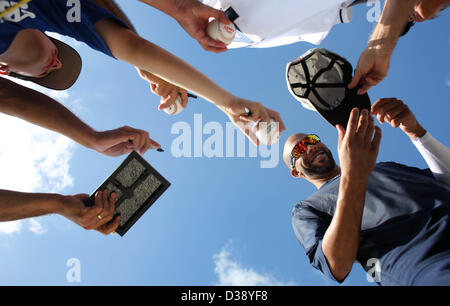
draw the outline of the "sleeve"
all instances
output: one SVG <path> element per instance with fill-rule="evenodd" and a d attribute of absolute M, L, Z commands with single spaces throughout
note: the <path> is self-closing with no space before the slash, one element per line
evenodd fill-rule
<path fill-rule="evenodd" d="M 3 22 L 3 24 L 1 18 L 0 20 L 0 55 L 4 53 L 9 47 L 20 30 L 20 28 L 13 26 L 9 23 L 7 22 Z"/>
<path fill-rule="evenodd" d="M 317 210 L 302 202 L 297 204 L 292 214 L 292 224 L 296 237 L 305 250 L 307 256 L 312 266 L 334 281 L 339 282 L 332 274 L 322 249 L 322 239 L 333 217 Z"/>
<path fill-rule="evenodd" d="M 421 155 L 422 155 L 428 165 L 434 176 L 438 181 L 443 182 L 450 185 L 450 150 L 434 138 L 431 134 L 427 132 L 423 137 L 416 139 L 412 141 Z"/>

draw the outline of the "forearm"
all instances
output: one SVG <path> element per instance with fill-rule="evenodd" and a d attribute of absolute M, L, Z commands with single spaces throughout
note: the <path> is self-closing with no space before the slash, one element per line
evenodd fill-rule
<path fill-rule="evenodd" d="M 182 60 L 163 49 L 155 45 L 145 45 L 139 55 L 135 59 L 137 64 L 139 62 L 144 64 L 141 68 L 151 72 L 168 82 L 197 94 L 212 103 L 218 106 L 228 106 L 234 98 L 234 96 L 222 88 L 202 73 Z M 152 64 L 150 61 L 146 60 L 150 52 L 156 57 Z"/>
<path fill-rule="evenodd" d="M 331 271 L 338 281 L 342 281 L 350 271 L 356 258 L 359 245 L 359 240 L 362 216 L 365 198 L 367 180 L 356 182 L 342 175 L 340 183 L 339 194 L 334 215 L 332 221 L 325 234 L 322 243 L 322 250 L 328 262 Z"/>
<path fill-rule="evenodd" d="M 399 36 L 401 33 L 412 11 L 417 0 L 386 0 L 384 8 L 379 21 L 369 41 L 368 48 L 373 48 L 381 51 L 387 54 L 392 54 Z"/>
<path fill-rule="evenodd" d="M 163 80 L 157 76 L 142 69 L 135 67 L 140 77 L 150 82 L 157 83 L 159 83 Z"/>
<path fill-rule="evenodd" d="M 26 193 L 3 190 L 0 190 L 0 222 L 11 221 L 27 218 L 35 217 L 57 212 L 58 211 L 60 195 L 55 194 L 33 193 Z"/>
<path fill-rule="evenodd" d="M 200 96 L 219 107 L 226 107 L 236 98 L 231 94 L 223 89 L 210 79 L 190 65 L 174 55 L 152 43 L 141 38 L 134 33 L 106 20 L 97 23 L 96 29 L 107 43 L 115 57 L 136 67 L 152 73 L 170 83 L 177 86 L 190 91 Z"/>
<path fill-rule="evenodd" d="M 65 107 L 51 98 L 43 94 L 0 77 L 0 112 L 20 118 L 31 123 L 62 134 L 70 138 L 84 146 L 91 148 L 93 144 L 93 138 L 95 134 L 94 130 L 84 123 Z"/>

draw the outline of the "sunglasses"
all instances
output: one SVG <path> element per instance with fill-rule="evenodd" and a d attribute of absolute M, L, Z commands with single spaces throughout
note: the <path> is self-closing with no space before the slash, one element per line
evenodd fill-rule
<path fill-rule="evenodd" d="M 315 145 L 320 142 L 320 138 L 316 135 L 314 134 L 310 134 L 312 135 L 307 135 L 306 137 L 299 141 L 297 143 L 294 147 L 291 152 L 290 159 L 291 167 L 291 171 L 295 171 L 295 162 L 296 162 L 298 158 L 300 158 L 301 154 L 305 153 L 307 149 L 307 145 Z"/>

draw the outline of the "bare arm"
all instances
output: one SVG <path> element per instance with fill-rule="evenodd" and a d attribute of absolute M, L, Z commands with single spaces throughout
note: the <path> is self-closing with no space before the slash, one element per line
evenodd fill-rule
<path fill-rule="evenodd" d="M 235 97 L 220 87 L 210 79 L 190 65 L 169 52 L 150 42 L 140 37 L 135 33 L 118 25 L 110 20 L 106 19 L 99 22 L 95 25 L 95 29 L 102 37 L 109 47 L 113 55 L 118 59 L 128 63 L 140 69 L 154 74 L 170 83 L 196 93 L 217 106 L 226 106 L 232 103 Z"/>
<path fill-rule="evenodd" d="M 70 220 L 86 230 L 94 229 L 106 235 L 111 233 L 118 227 L 120 220 L 119 216 L 114 217 L 114 212 L 116 197 L 115 193 L 109 195 L 107 191 L 97 193 L 95 200 L 95 205 L 92 207 L 85 207 L 82 200 L 88 198 L 88 195 L 63 196 L 58 194 L 38 193 L 27 193 L 4 190 L 0 190 L 0 222 L 13 221 L 28 218 L 36 217 L 54 213 L 58 214 Z"/>
<path fill-rule="evenodd" d="M 0 112 L 17 117 L 29 122 L 60 133 L 89 148 L 92 148 L 94 144 L 95 132 L 93 129 L 84 123 L 65 107 L 51 98 L 41 93 L 15 83 L 4 78 L 0 78 Z"/>
<path fill-rule="evenodd" d="M 0 190 L 0 222 L 17 220 L 45 215 L 56 212 L 59 202 L 60 196 L 55 194 L 31 193 L 24 193 L 4 190 Z"/>
<path fill-rule="evenodd" d="M 353 88 L 361 84 L 362 88 L 357 92 L 360 94 L 367 92 L 370 88 L 383 80 L 388 74 L 390 59 L 395 48 L 398 38 L 402 31 L 412 11 L 417 0 L 386 0 L 382 14 L 366 48 L 361 55 L 352 80 L 348 88 Z"/>
<path fill-rule="evenodd" d="M 374 120 L 365 109 L 360 116 L 358 109 L 353 109 L 346 131 L 343 127 L 338 125 L 339 137 L 338 149 L 341 166 L 341 178 L 338 198 L 335 213 L 322 241 L 322 249 L 334 277 L 339 281 L 343 281 L 350 271 L 356 258 L 359 245 L 359 241 L 363 209 L 364 208 L 366 187 L 370 173 L 371 173 L 375 164 L 381 138 L 381 131 L 378 127 L 374 127 Z"/>
<path fill-rule="evenodd" d="M 269 122 L 272 117 L 280 126 L 280 133 L 285 130 L 284 125 L 279 114 L 269 109 L 258 103 L 236 97 L 219 86 L 206 76 L 182 60 L 167 51 L 148 41 L 140 37 L 135 33 L 127 29 L 108 19 L 104 19 L 95 25 L 95 29 L 102 37 L 115 57 L 136 67 L 145 71 L 153 73 L 162 79 L 170 83 L 195 93 L 212 103 L 228 115 L 232 122 L 240 127 L 243 132 L 256 144 L 254 140 L 254 132 L 250 130 L 249 125 L 251 121 L 255 122 L 259 119 L 264 122 Z"/>
<path fill-rule="evenodd" d="M 165 13 L 175 19 L 191 37 L 197 40 L 202 47 L 206 50 L 218 53 L 223 52 L 227 50 L 226 45 L 212 39 L 206 34 L 206 30 L 210 17 L 220 20 L 223 23 L 228 24 L 230 23 L 224 12 L 215 9 L 204 4 L 197 0 L 166 0 L 162 1 L 158 0 L 139 0 Z"/>
<path fill-rule="evenodd" d="M 143 155 L 150 147 L 157 148 L 161 147 L 158 143 L 149 138 L 149 134 L 146 131 L 134 129 L 130 127 L 124 127 L 113 130 L 99 132 L 94 130 L 82 121 L 64 106 L 53 99 L 39 92 L 0 77 L 0 112 L 8 115 L 17 117 L 36 125 L 57 132 L 66 136 L 86 147 L 95 150 L 100 153 L 110 156 L 116 156 L 128 153 L 134 150 L 138 151 Z"/>

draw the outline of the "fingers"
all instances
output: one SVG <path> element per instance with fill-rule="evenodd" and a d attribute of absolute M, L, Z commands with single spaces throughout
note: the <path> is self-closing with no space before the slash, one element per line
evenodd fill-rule
<path fill-rule="evenodd" d="M 375 128 L 375 133 L 372 141 L 371 148 L 372 152 L 377 152 L 378 154 L 380 144 L 381 142 L 382 134 L 381 130 L 377 125 Z"/>
<path fill-rule="evenodd" d="M 95 196 L 95 205 L 92 207 L 86 207 L 83 212 L 83 227 L 87 230 L 95 229 L 107 223 L 112 220 L 114 212 L 116 197 L 115 193 L 109 194 L 110 193 L 106 190 L 102 191 L 98 191 Z"/>
<path fill-rule="evenodd" d="M 243 104 L 245 115 L 243 116 L 254 122 L 259 121 L 269 122 L 270 120 L 270 116 L 267 109 L 260 103 L 256 102 L 254 102 L 250 105 L 246 107 L 250 110 L 251 116 L 248 116 L 248 113 L 246 113 L 244 105 Z"/>
<path fill-rule="evenodd" d="M 157 89 L 157 85 L 154 83 L 150 83 L 150 87 L 153 94 L 158 95 L 159 95 Z"/>
<path fill-rule="evenodd" d="M 360 89 L 358 89 L 357 93 L 358 95 L 362 95 L 368 92 L 368 90 L 373 86 L 366 83 L 363 83 Z"/>
<path fill-rule="evenodd" d="M 181 89 L 180 88 L 179 95 L 181 99 L 181 104 L 183 108 L 186 108 L 188 103 L 188 99 L 187 90 Z"/>
<path fill-rule="evenodd" d="M 386 121 L 394 127 L 398 127 L 400 124 L 408 119 L 408 116 L 413 116 L 408 107 L 408 106 L 401 101 L 394 98 L 386 98 L 376 101 L 372 107 L 372 114 L 376 115 L 380 123 L 384 123 Z M 398 120 L 401 118 L 403 120 Z"/>
<path fill-rule="evenodd" d="M 338 132 L 338 143 L 341 143 L 345 135 L 345 131 L 346 132 L 344 128 L 339 124 L 338 124 L 335 126 Z"/>
<path fill-rule="evenodd" d="M 354 75 L 351 81 L 348 86 L 349 89 L 353 89 L 353 88 L 357 87 L 360 82 L 363 75 L 362 71 L 360 69 L 356 69 L 354 73 Z"/>
<path fill-rule="evenodd" d="M 219 20 L 222 23 L 226 24 L 230 24 L 231 22 L 227 17 L 224 11 L 214 9 L 214 8 L 207 6 L 209 10 L 209 17 L 214 17 L 214 18 Z"/>
<path fill-rule="evenodd" d="M 375 127 L 375 121 L 372 115 L 367 118 L 369 119 L 368 126 L 366 130 L 365 140 L 365 144 L 368 145 L 370 144 L 372 139 L 374 135 Z"/>
<path fill-rule="evenodd" d="M 374 119 L 369 113 L 367 109 L 360 110 L 356 108 L 354 108 L 351 113 L 349 121 L 346 130 L 340 125 L 336 125 L 339 135 L 339 144 L 343 141 L 345 137 L 360 140 L 358 141 L 367 145 L 368 145 L 372 139 L 375 127 Z"/>
<path fill-rule="evenodd" d="M 223 52 L 228 50 L 226 44 L 220 41 L 216 40 L 213 39 L 205 34 L 206 35 L 199 39 L 199 43 L 203 46 L 202 47 L 208 51 L 210 51 L 218 53 Z"/>
<path fill-rule="evenodd" d="M 120 216 L 116 216 L 113 220 L 108 223 L 103 225 L 98 228 L 96 228 L 96 230 L 105 235 L 108 235 L 115 232 L 115 231 L 118 227 L 120 223 Z"/>
<path fill-rule="evenodd" d="M 358 108 L 353 108 L 351 112 L 349 120 L 347 125 L 346 134 L 352 137 L 355 135 L 358 125 L 358 123 L 360 112 Z"/>
<path fill-rule="evenodd" d="M 134 150 L 138 152 L 142 155 L 146 153 L 150 148 L 159 148 L 162 146 L 157 142 L 150 138 L 149 132 L 142 130 L 134 129 L 126 126 L 126 127 L 122 128 L 129 133 L 128 140 L 126 148 L 130 150 Z"/>
<path fill-rule="evenodd" d="M 162 82 L 159 84 L 151 82 L 150 81 L 150 86 L 153 94 L 163 97 L 166 97 L 172 91 L 174 87 L 174 85 L 167 83 L 162 83 Z"/>
<path fill-rule="evenodd" d="M 250 123 L 251 122 L 238 121 L 233 123 L 248 137 L 248 138 L 255 146 L 259 146 L 260 144 L 259 140 L 256 135 L 254 130 L 251 128 Z"/>
<path fill-rule="evenodd" d="M 268 112 L 270 117 L 274 119 L 274 121 L 279 123 L 279 131 L 280 135 L 284 130 L 285 132 L 286 128 L 283 122 L 279 113 L 275 111 L 268 109 L 267 110 Z"/>
<path fill-rule="evenodd" d="M 378 100 L 372 105 L 371 110 L 371 114 L 373 115 L 377 115 L 377 114 L 381 109 L 385 108 L 386 103 L 387 104 L 389 104 L 393 101 L 397 99 L 394 98 L 383 98 Z"/>
<path fill-rule="evenodd" d="M 174 104 L 176 100 L 178 97 L 178 93 L 173 94 L 173 93 L 163 98 L 161 98 L 161 102 L 158 107 L 158 110 L 162 110 L 169 107 L 170 105 Z"/>
<path fill-rule="evenodd" d="M 356 134 L 360 136 L 361 138 L 365 138 L 368 126 L 369 120 L 369 113 L 367 109 L 364 109 L 360 111 L 360 115 L 358 125 L 356 132 Z"/>

